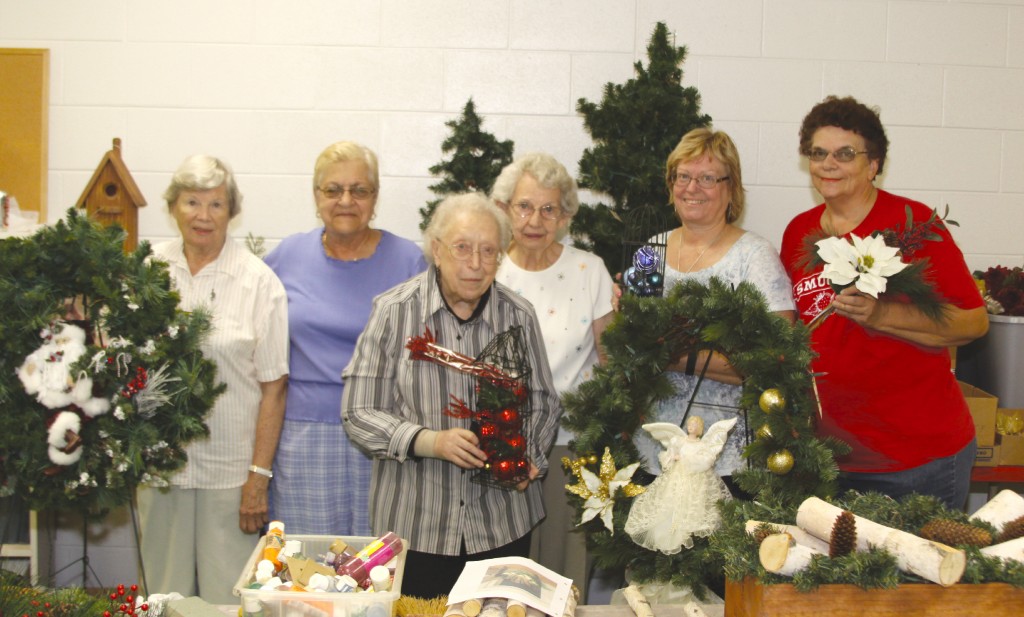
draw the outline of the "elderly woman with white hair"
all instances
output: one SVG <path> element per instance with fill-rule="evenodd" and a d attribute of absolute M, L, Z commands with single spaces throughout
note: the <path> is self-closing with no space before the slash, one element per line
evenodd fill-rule
<path fill-rule="evenodd" d="M 536 310 L 558 394 L 572 390 L 590 377 L 601 356 L 600 337 L 612 318 L 612 280 L 602 260 L 595 255 L 564 244 L 560 241 L 566 234 L 571 220 L 579 208 L 576 182 L 556 159 L 545 153 L 531 153 L 516 159 L 501 172 L 492 191 L 492 197 L 508 214 L 512 225 L 513 239 L 506 258 L 498 270 L 497 279 L 531 302 Z M 581 600 L 585 603 L 588 568 L 583 534 L 569 532 L 576 528 L 572 510 L 568 504 L 564 486 L 573 482 L 560 465 L 554 465 L 543 483 L 547 517 L 534 533 L 532 556 L 542 565 L 574 579 L 583 593 Z M 563 427 L 559 432 L 550 458 L 556 461 L 569 454 L 568 443 L 573 435 Z"/>
<path fill-rule="evenodd" d="M 140 486 L 138 497 L 141 525 L 141 553 L 148 594 L 178 592 L 186 596 L 196 595 L 213 604 L 237 603 L 231 591 L 258 539 L 257 534 L 268 521 L 268 484 L 284 413 L 288 360 L 288 321 L 285 290 L 278 278 L 260 259 L 228 237 L 228 223 L 239 213 L 242 198 L 229 166 L 211 156 L 197 155 L 187 158 L 176 171 L 164 196 L 182 237 L 153 246 L 153 259 L 167 262 L 173 286 L 180 296 L 180 308 L 186 311 L 205 309 L 212 315 L 212 330 L 201 346 L 205 355 L 216 362 L 218 379 L 228 385 L 206 419 L 210 435 L 187 446 L 188 464 L 171 477 L 169 487 Z"/>
<path fill-rule="evenodd" d="M 540 485 L 533 481 L 548 470 L 548 454 L 562 409 L 549 370 L 542 334 L 531 304 L 493 279 L 512 235 L 507 216 L 482 193 L 449 196 L 438 205 L 424 234 L 424 251 L 431 266 L 423 273 L 378 296 L 346 370 L 341 419 L 350 439 L 374 456 L 370 501 L 370 520 L 374 535 L 392 531 L 409 541 L 402 594 L 430 598 L 449 593 L 467 561 L 528 554 L 531 530 L 544 516 Z M 531 436 L 524 450 L 529 472 L 513 489 L 478 483 L 472 477 L 489 462 L 485 446 L 471 429 L 472 419 L 446 413 L 454 398 L 471 404 L 476 399 L 477 375 L 415 358 L 405 349 L 409 339 L 429 332 L 438 346 L 460 355 L 477 359 L 494 339 L 520 326 L 522 351 L 531 369 L 527 385 L 530 414 L 522 434 Z"/>

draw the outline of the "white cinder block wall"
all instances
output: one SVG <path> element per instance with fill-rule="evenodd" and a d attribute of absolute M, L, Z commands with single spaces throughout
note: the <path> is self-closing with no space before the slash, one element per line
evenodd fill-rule
<path fill-rule="evenodd" d="M 790 217 L 818 202 L 797 152 L 798 123 L 813 104 L 828 94 L 853 95 L 880 108 L 892 142 L 882 187 L 949 210 L 961 226 L 952 230 L 972 268 L 1024 263 L 1021 231 L 1024 213 L 1024 0 L 487 0 L 301 0 L 146 1 L 0 0 L 0 46 L 51 49 L 49 221 L 55 221 L 77 198 L 114 137 L 122 137 L 124 158 L 150 204 L 141 214 L 140 235 L 155 241 L 176 234 L 160 196 L 174 167 L 188 154 L 205 152 L 221 156 L 234 167 L 246 200 L 232 234 L 263 236 L 271 246 L 282 237 L 315 226 L 310 176 L 315 157 L 326 144 L 345 138 L 365 143 L 381 156 L 382 192 L 375 224 L 407 237 L 418 238 L 419 208 L 432 197 L 428 167 L 440 161 L 446 126 L 472 95 L 489 131 L 515 142 L 517 152 L 546 149 L 575 171 L 581 152 L 592 143 L 574 109 L 578 98 L 599 99 L 604 83 L 629 79 L 656 21 L 664 21 L 689 53 L 683 79 L 702 94 L 702 109 L 739 144 L 750 199 L 743 225 L 778 243 Z M 117 515 L 107 528 L 89 532 L 91 563 L 105 585 L 136 580 L 129 518 Z M 57 566 L 82 556 L 80 526 L 68 522 L 58 534 Z"/>

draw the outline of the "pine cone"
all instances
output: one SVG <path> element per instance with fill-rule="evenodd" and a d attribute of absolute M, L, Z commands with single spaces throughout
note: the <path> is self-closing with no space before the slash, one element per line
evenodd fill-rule
<path fill-rule="evenodd" d="M 754 539 L 758 546 L 762 543 L 764 539 L 771 535 L 773 535 L 783 532 L 780 528 L 770 524 L 764 523 L 756 527 L 753 534 Z"/>
<path fill-rule="evenodd" d="M 1012 540 L 1017 538 L 1024 537 L 1024 516 L 1021 516 L 1006 523 L 1003 527 L 997 538 L 996 543 L 1000 543 Z"/>
<path fill-rule="evenodd" d="M 924 525 L 919 534 L 922 538 L 942 543 L 951 546 L 967 546 L 984 547 L 992 544 L 991 534 L 983 529 L 968 524 L 940 518 L 931 521 Z"/>
<path fill-rule="evenodd" d="M 848 511 L 843 511 L 836 519 L 833 526 L 829 546 L 829 556 L 833 558 L 843 556 L 849 554 L 855 550 L 857 540 L 856 523 L 854 515 Z"/>

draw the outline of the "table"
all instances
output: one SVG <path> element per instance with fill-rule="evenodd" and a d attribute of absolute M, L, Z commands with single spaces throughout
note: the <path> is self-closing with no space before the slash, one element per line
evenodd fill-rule
<path fill-rule="evenodd" d="M 996 466 L 992 467 L 972 467 L 971 482 L 1008 484 L 1019 483 L 1024 483 L 1024 466 Z"/>

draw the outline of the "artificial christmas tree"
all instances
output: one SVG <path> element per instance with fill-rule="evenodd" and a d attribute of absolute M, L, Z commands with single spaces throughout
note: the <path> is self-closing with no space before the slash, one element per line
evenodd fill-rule
<path fill-rule="evenodd" d="M 488 193 L 494 181 L 503 168 L 512 161 L 514 145 L 511 140 L 500 141 L 490 133 L 482 130 L 482 119 L 475 113 L 475 106 L 471 98 L 467 102 L 459 119 L 445 123 L 453 132 L 442 144 L 442 153 L 452 153 L 450 159 L 429 168 L 431 174 L 442 177 L 439 182 L 428 187 L 439 197 L 419 210 L 421 217 L 420 229 L 425 230 L 436 207 L 445 196 L 468 191 L 477 191 Z"/>
<path fill-rule="evenodd" d="M 579 163 L 579 187 L 609 196 L 613 204 L 582 204 L 572 223 L 571 232 L 575 245 L 601 256 L 610 272 L 621 272 L 623 268 L 623 239 L 643 240 L 677 225 L 671 202 L 666 192 L 664 165 L 667 157 L 684 134 L 693 129 L 709 126 L 711 117 L 700 113 L 700 96 L 695 88 L 682 86 L 682 64 L 686 55 L 686 48 L 672 45 L 666 24 L 658 22 L 647 47 L 648 67 L 635 63 L 636 76 L 623 84 L 606 84 L 600 105 L 580 98 L 576 108 L 584 116 L 584 124 L 596 145 L 584 151 Z"/>

